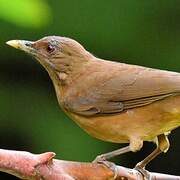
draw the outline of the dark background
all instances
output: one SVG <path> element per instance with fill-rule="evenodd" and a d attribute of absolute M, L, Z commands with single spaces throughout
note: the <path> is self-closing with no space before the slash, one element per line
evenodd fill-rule
<path fill-rule="evenodd" d="M 41 153 L 47 151 L 53 151 L 57 153 L 56 158 L 69 160 L 82 161 L 92 161 L 99 154 L 120 148 L 125 145 L 107 143 L 93 138 L 88 135 L 82 130 L 61 111 L 58 105 L 52 83 L 46 72 L 34 59 L 22 52 L 9 47 L 4 43 L 8 40 L 15 39 L 22 39 L 35 40 L 48 35 L 57 35 L 70 37 L 75 39 L 85 46 L 87 50 L 99 57 L 106 59 L 115 60 L 127 63 L 136 64 L 175 71 L 180 71 L 180 0 L 153 0 L 149 1 L 131 0 L 78 0 L 74 1 L 60 0 L 33 0 L 29 1 L 19 0 L 8 1 L 4 0 L 0 0 L 0 148 L 29 151 L 35 153 Z M 179 154 L 180 148 L 179 144 L 180 130 L 175 130 L 170 136 L 171 147 L 167 154 L 160 156 L 151 163 L 148 167 L 148 171 L 153 171 L 166 173 L 180 175 L 180 159 Z M 137 153 L 129 153 L 116 158 L 115 161 L 121 165 L 132 167 L 149 153 L 155 146 L 150 143 L 145 143 L 143 150 Z M 1 172 L 0 179 L 16 179 L 16 178 Z"/>

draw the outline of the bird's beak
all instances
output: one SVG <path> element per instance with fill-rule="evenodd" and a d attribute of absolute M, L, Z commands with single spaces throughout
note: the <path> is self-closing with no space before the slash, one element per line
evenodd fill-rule
<path fill-rule="evenodd" d="M 17 49 L 19 49 L 31 54 L 34 54 L 36 50 L 33 48 L 33 43 L 35 42 L 23 40 L 12 40 L 8 41 L 5 43 Z"/>

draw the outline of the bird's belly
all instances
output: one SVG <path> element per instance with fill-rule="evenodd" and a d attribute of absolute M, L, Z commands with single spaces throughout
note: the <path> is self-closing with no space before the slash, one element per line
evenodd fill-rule
<path fill-rule="evenodd" d="M 91 117 L 87 117 L 67 112 L 73 120 L 82 128 L 88 133 L 93 136 L 99 139 L 112 142 L 121 143 L 129 142 L 130 140 L 135 138 L 147 141 L 151 141 L 158 135 L 172 130 L 180 125 L 180 96 L 176 96 L 172 97 L 159 101 L 155 102 L 149 105 L 128 110 L 120 113 L 104 115 L 99 115 Z"/>

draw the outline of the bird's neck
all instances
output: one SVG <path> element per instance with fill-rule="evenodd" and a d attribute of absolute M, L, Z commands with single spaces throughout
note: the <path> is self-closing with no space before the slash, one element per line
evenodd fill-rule
<path fill-rule="evenodd" d="M 74 82 L 82 75 L 85 70 L 86 72 L 89 64 L 89 61 L 86 61 L 86 59 L 82 59 L 78 58 L 79 59 L 73 59 L 73 63 L 69 64 L 69 66 L 67 67 L 59 65 L 56 70 L 50 68 L 46 68 L 55 88 L 55 89 L 59 104 L 61 104 L 61 101 L 63 101 L 63 98 L 66 92 L 71 85 L 76 83 Z M 90 57 L 88 60 L 92 61 L 91 60 Z"/>
<path fill-rule="evenodd" d="M 64 89 L 64 85 L 65 87 L 64 83 L 63 76 L 67 76 L 65 74 L 63 75 L 62 73 L 58 73 L 51 69 L 47 69 L 47 71 L 53 83 L 53 85 L 55 89 L 56 94 L 58 101 L 58 102 L 60 105 L 62 100 L 61 97 L 63 97 Z"/>

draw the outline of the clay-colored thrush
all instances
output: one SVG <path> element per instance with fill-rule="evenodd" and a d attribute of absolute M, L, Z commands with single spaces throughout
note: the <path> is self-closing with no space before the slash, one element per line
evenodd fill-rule
<path fill-rule="evenodd" d="M 140 66 L 114 62 L 100 59 L 94 56 L 86 50 L 76 41 L 69 38 L 56 36 L 49 36 L 34 42 L 21 40 L 16 40 L 8 41 L 7 44 L 16 48 L 24 51 L 34 56 L 47 71 L 53 82 L 59 103 L 62 109 L 82 128 L 91 135 L 102 140 L 117 143 L 129 143 L 129 146 L 120 149 L 115 151 L 97 156 L 96 162 L 104 161 L 113 157 L 130 151 L 134 152 L 140 150 L 143 145 L 143 141 L 149 141 L 156 142 L 157 148 L 147 157 L 135 167 L 145 174 L 147 173 L 143 169 L 146 165 L 149 162 L 159 154 L 168 150 L 169 146 L 167 135 L 170 131 L 176 128 L 180 125 L 180 73 L 154 69 Z"/>

